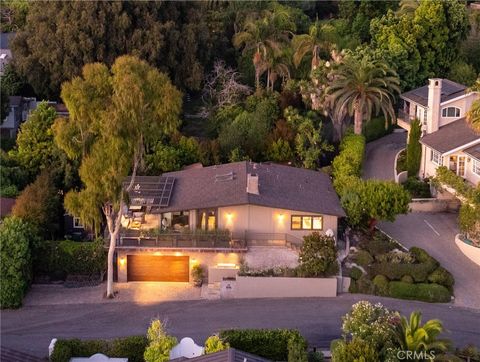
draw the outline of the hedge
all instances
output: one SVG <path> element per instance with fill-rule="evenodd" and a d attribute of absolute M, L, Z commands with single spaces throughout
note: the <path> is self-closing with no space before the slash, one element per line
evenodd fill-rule
<path fill-rule="evenodd" d="M 356 282 L 356 288 L 358 293 L 369 294 L 375 294 L 375 287 L 372 281 L 367 276 L 363 276 L 358 280 Z"/>
<path fill-rule="evenodd" d="M 44 241 L 40 247 L 34 260 L 34 270 L 35 274 L 48 275 L 54 278 L 62 279 L 69 274 L 79 274 L 88 275 L 99 274 L 105 271 L 106 267 L 106 250 L 101 239 L 91 242 L 77 242 L 68 240 L 58 241 Z"/>
<path fill-rule="evenodd" d="M 439 265 L 439 262 L 423 249 L 418 247 L 413 247 L 409 249 L 409 251 L 415 258 L 419 263 L 432 263 L 438 265 Z"/>
<path fill-rule="evenodd" d="M 362 135 L 348 134 L 343 139 L 340 148 L 340 153 L 335 158 L 332 163 L 332 174 L 334 178 L 334 187 L 339 195 L 343 195 L 345 187 L 352 184 L 351 178 L 355 179 L 361 176 L 362 165 L 365 149 L 365 139 Z"/>
<path fill-rule="evenodd" d="M 363 274 L 362 270 L 356 267 L 352 267 L 352 269 L 350 271 L 349 275 L 352 279 L 357 280 L 361 278 Z"/>
<path fill-rule="evenodd" d="M 364 267 L 368 266 L 369 265 L 373 262 L 374 259 L 373 258 L 368 251 L 362 250 L 358 250 L 354 255 L 353 257 L 356 263 L 361 266 Z"/>
<path fill-rule="evenodd" d="M 369 275 L 373 277 L 377 275 L 382 275 L 386 276 L 390 280 L 399 280 L 406 275 L 410 275 L 415 282 L 426 282 L 430 274 L 437 268 L 438 264 L 431 263 L 411 264 L 378 263 L 368 266 Z"/>
<path fill-rule="evenodd" d="M 263 357 L 275 361 L 289 361 L 289 352 L 298 348 L 306 350 L 307 346 L 307 342 L 298 330 L 284 329 L 233 329 L 231 330 L 224 330 L 219 333 L 219 336 L 224 342 L 229 343 L 230 347 L 234 348 Z M 295 341 L 295 346 L 290 341 L 290 340 Z"/>
<path fill-rule="evenodd" d="M 412 300 L 418 300 L 428 302 L 449 302 L 451 299 L 450 291 L 445 287 L 441 285 L 433 283 L 429 284 L 424 283 L 414 284 L 405 283 L 403 282 L 393 281 L 389 283 L 388 290 L 389 297 Z"/>
<path fill-rule="evenodd" d="M 428 276 L 428 280 L 430 283 L 434 283 L 442 285 L 446 287 L 451 291 L 452 291 L 454 283 L 454 278 L 452 274 L 444 268 L 440 266 L 436 269 Z"/>
<path fill-rule="evenodd" d="M 89 357 L 97 353 L 101 353 L 106 355 L 109 357 L 119 358 L 123 357 L 128 359 L 129 362 L 144 362 L 144 352 L 148 344 L 147 338 L 144 336 L 130 336 L 132 337 L 120 338 L 111 341 L 107 340 L 84 340 L 76 339 L 64 340 L 60 339 L 56 342 L 55 347 L 50 359 L 51 362 L 69 362 L 71 357 Z"/>
<path fill-rule="evenodd" d="M 393 129 L 391 122 L 387 122 L 383 116 L 379 116 L 371 119 L 363 124 L 363 131 L 362 131 L 366 138 L 366 142 L 370 142 L 380 138 L 388 134 L 392 133 Z"/>
<path fill-rule="evenodd" d="M 382 275 L 378 275 L 373 279 L 373 283 L 375 287 L 375 294 L 383 296 L 388 296 L 388 286 L 389 282 L 387 278 Z"/>

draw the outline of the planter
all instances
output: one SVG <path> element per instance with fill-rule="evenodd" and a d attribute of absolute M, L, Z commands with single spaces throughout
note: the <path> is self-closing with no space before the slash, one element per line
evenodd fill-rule
<path fill-rule="evenodd" d="M 455 242 L 457 246 L 462 252 L 468 258 L 475 263 L 480 266 L 480 248 L 473 245 L 467 242 L 461 234 L 457 234 L 455 238 Z"/>

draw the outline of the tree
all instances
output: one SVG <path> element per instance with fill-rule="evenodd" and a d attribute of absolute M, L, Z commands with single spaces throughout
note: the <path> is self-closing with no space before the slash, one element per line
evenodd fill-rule
<path fill-rule="evenodd" d="M 406 159 L 408 176 L 412 177 L 416 177 L 418 174 L 420 166 L 422 150 L 421 145 L 419 141 L 421 136 L 421 124 L 419 120 L 415 119 L 411 124 L 411 125 L 406 153 Z"/>
<path fill-rule="evenodd" d="M 218 352 L 229 348 L 230 347 L 228 342 L 224 342 L 218 335 L 213 335 L 209 337 L 208 337 L 206 341 L 205 342 L 205 354 L 208 354 Z"/>
<path fill-rule="evenodd" d="M 144 358 L 146 362 L 165 362 L 170 360 L 169 354 L 171 350 L 177 343 L 177 339 L 171 336 L 166 333 L 166 328 L 165 323 L 155 318 L 152 322 L 147 332 L 147 337 L 149 344 L 145 350 L 144 354 Z"/>
<path fill-rule="evenodd" d="M 30 3 L 26 0 L 2 0 L 0 10 L 0 28 L 2 33 L 14 32 L 20 30 L 25 26 L 26 18 L 29 8 Z"/>
<path fill-rule="evenodd" d="M 29 176 L 27 171 L 20 165 L 16 159 L 2 150 L 0 150 L 0 193 L 2 197 L 16 197 L 21 189 L 22 190 L 28 183 L 29 181 Z"/>
<path fill-rule="evenodd" d="M 322 28 L 321 24 L 318 20 L 310 26 L 308 34 L 295 35 L 292 40 L 292 45 L 294 50 L 293 61 L 295 66 L 298 67 L 303 59 L 307 53 L 311 53 L 311 70 L 313 71 L 317 68 L 320 61 L 320 54 L 321 50 L 326 50 L 328 51 L 331 46 L 330 43 L 325 40 L 322 32 Z"/>
<path fill-rule="evenodd" d="M 451 67 L 448 75 L 448 79 L 464 85 L 471 86 L 474 84 L 477 78 L 477 73 L 474 67 L 470 64 L 460 60 L 453 63 Z"/>
<path fill-rule="evenodd" d="M 475 131 L 480 133 L 480 99 L 476 99 L 472 104 L 466 116 L 466 120 Z M 480 92 L 480 78 L 478 78 L 476 82 L 471 88 L 470 90 L 473 91 Z"/>
<path fill-rule="evenodd" d="M 61 209 L 60 196 L 58 191 L 54 184 L 54 180 L 49 170 L 44 170 L 33 183 L 27 186 L 16 200 L 11 214 L 28 222 L 42 232 L 45 238 L 49 237 L 53 239 L 55 234 L 60 228 L 58 221 L 61 214 Z"/>
<path fill-rule="evenodd" d="M 121 227 L 122 210 L 125 203 L 124 194 L 130 191 L 142 162 L 145 146 L 176 130 L 179 124 L 178 118 L 181 108 L 181 94 L 171 83 L 168 76 L 151 67 L 145 62 L 133 56 L 122 56 L 116 60 L 110 71 L 106 65 L 98 63 L 88 64 L 84 67 L 82 77 L 76 77 L 62 86 L 62 97 L 70 113 L 70 119 L 58 119 L 54 126 L 56 144 L 70 156 L 80 160 L 79 174 L 84 187 L 78 191 L 70 191 L 65 198 L 65 208 L 72 214 L 78 215 L 86 225 L 94 225 L 100 221 L 100 208 L 105 218 L 110 238 L 108 260 L 107 297 L 113 297 L 113 261 L 116 243 Z M 123 188 L 123 183 L 127 175 L 132 176 L 128 185 Z"/>
<path fill-rule="evenodd" d="M 19 93 L 26 85 L 25 80 L 18 75 L 13 67 L 11 63 L 8 63 L 4 69 L 3 74 L 0 78 L 0 94 L 1 98 L 0 111 L 0 122 L 3 122 L 8 115 L 9 109 L 9 96 L 19 95 Z"/>
<path fill-rule="evenodd" d="M 333 69 L 334 79 L 327 91 L 331 99 L 333 105 L 334 113 L 340 116 L 346 111 L 350 116 L 354 115 L 354 130 L 355 134 L 362 134 L 363 119 L 369 119 L 375 109 L 377 115 L 381 110 L 385 117 L 395 118 L 395 112 L 393 106 L 395 94 L 400 92 L 398 75 L 383 62 L 367 58 L 358 59 L 351 55 L 345 57 L 336 69 Z"/>
<path fill-rule="evenodd" d="M 437 319 L 432 319 L 421 325 L 422 314 L 418 311 L 414 311 L 410 315 L 409 321 L 405 316 L 401 316 L 401 322 L 397 328 L 397 337 L 401 348 L 406 351 L 423 352 L 429 352 L 433 351 L 438 352 L 443 352 L 447 350 L 449 345 L 449 341 L 445 339 L 439 339 L 438 337 L 444 330 L 442 322 Z M 415 359 L 415 361 L 420 361 L 425 359 Z"/>
<path fill-rule="evenodd" d="M 299 264 L 298 269 L 303 276 L 308 277 L 327 277 L 335 275 L 338 271 L 337 252 L 334 238 L 314 232 L 303 237 L 304 242 L 303 243 L 299 255 Z"/>
<path fill-rule="evenodd" d="M 21 306 L 23 298 L 30 284 L 31 278 L 31 253 L 30 249 L 31 245 L 37 241 L 35 234 L 31 227 L 21 219 L 16 217 L 8 217 L 0 224 L 0 249 L 1 265 L 2 287 L 0 291 L 0 308 L 17 308 Z"/>

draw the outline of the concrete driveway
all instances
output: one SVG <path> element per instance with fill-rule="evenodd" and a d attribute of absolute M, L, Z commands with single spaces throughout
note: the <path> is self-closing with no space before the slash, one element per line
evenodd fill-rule
<path fill-rule="evenodd" d="M 394 162 L 397 152 L 406 147 L 406 142 L 407 132 L 395 132 L 372 142 L 367 143 L 365 158 L 362 175 L 364 179 L 371 179 L 394 180 Z"/>
<path fill-rule="evenodd" d="M 432 304 L 353 294 L 344 294 L 336 298 L 243 299 L 210 301 L 204 300 L 165 302 L 153 304 L 121 303 L 113 302 L 109 303 L 30 306 L 14 311 L 10 310 L 2 311 L 1 340 L 2 346 L 42 357 L 46 355 L 51 338 L 80 338 L 84 339 L 109 338 L 145 334 L 150 321 L 154 318 L 160 318 L 167 321 L 170 332 L 178 338 L 188 336 L 193 338 L 198 344 L 202 344 L 208 336 L 222 329 L 233 328 L 298 328 L 312 346 L 327 348 L 331 340 L 339 337 L 341 333 L 341 317 L 348 312 L 353 304 L 360 300 L 369 300 L 373 302 L 380 302 L 390 308 L 408 314 L 414 310 L 422 310 L 424 319 L 441 318 L 449 332 L 445 335 L 456 343 L 460 347 L 470 343 L 480 346 L 480 312 L 476 310 L 456 307 L 451 304 Z"/>
<path fill-rule="evenodd" d="M 455 305 L 479 309 L 480 311 L 480 267 L 475 264 L 462 253 L 455 244 L 454 237 L 458 233 L 457 220 L 457 215 L 453 213 L 409 213 L 411 214 L 398 216 L 395 222 L 383 222 L 378 225 L 381 229 L 407 247 L 417 246 L 426 250 L 454 275 L 456 284 L 454 288 L 455 298 Z"/>

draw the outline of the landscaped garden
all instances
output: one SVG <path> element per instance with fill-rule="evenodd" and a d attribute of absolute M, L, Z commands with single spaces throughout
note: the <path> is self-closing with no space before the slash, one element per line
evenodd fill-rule
<path fill-rule="evenodd" d="M 379 295 L 402 299 L 409 299 L 430 302 L 449 302 L 453 295 L 454 277 L 424 250 L 416 247 L 407 250 L 399 244 L 379 231 L 373 233 L 367 232 L 357 233 L 355 245 L 351 249 L 351 253 L 345 261 L 347 275 L 351 277 L 349 292 Z"/>

